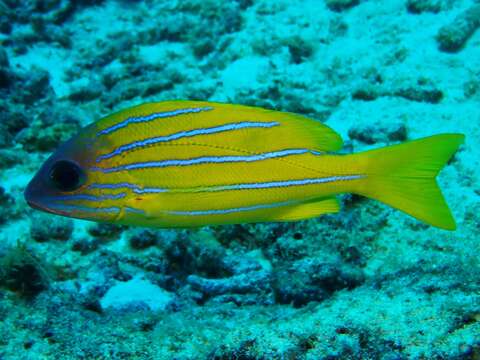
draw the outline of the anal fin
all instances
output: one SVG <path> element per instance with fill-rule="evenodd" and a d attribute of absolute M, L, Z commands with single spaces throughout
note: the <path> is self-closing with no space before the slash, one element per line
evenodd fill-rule
<path fill-rule="evenodd" d="M 270 220 L 275 221 L 294 221 L 316 217 L 325 214 L 330 213 L 334 213 L 339 212 L 340 208 L 339 201 L 334 197 L 329 198 L 325 198 L 294 205 L 287 207 L 281 215 L 277 216 Z"/>

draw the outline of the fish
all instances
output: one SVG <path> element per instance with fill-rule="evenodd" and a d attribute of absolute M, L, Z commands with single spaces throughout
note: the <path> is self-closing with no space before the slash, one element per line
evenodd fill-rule
<path fill-rule="evenodd" d="M 432 226 L 447 230 L 455 230 L 456 223 L 436 181 L 437 175 L 465 140 L 461 133 L 445 133 L 371 150 L 349 154 L 338 153 L 343 147 L 342 138 L 332 129 L 321 122 L 302 115 L 249 106 L 202 101 L 177 100 L 143 104 L 122 110 L 92 123 L 61 145 L 44 163 L 26 187 L 24 194 L 26 202 L 33 208 L 63 216 L 88 220 L 146 227 L 181 228 L 244 223 L 298 221 L 340 211 L 339 194 L 350 193 L 377 200 Z"/>

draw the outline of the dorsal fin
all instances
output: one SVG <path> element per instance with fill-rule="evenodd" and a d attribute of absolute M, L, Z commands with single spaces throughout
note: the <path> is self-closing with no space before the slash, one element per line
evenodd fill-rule
<path fill-rule="evenodd" d="M 168 102 L 150 103 L 144 104 L 123 110 L 101 120 L 97 124 L 97 135 L 108 137 L 109 144 L 113 145 L 130 143 L 150 137 L 158 137 L 179 134 L 200 134 L 196 136 L 179 136 L 170 142 L 188 142 L 218 145 L 228 144 L 230 148 L 236 148 L 247 152 L 256 153 L 273 150 L 292 148 L 305 148 L 321 152 L 340 150 L 342 146 L 342 140 L 336 132 L 320 122 L 301 115 L 248 106 L 210 102 L 190 101 L 166 101 Z M 227 127 L 233 124 L 240 124 L 238 129 L 231 129 Z M 255 126 L 256 123 L 265 123 L 269 126 Z M 159 141 L 158 145 L 167 144 Z"/>

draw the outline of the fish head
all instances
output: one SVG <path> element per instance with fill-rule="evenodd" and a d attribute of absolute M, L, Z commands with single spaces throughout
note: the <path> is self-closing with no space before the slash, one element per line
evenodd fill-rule
<path fill-rule="evenodd" d="M 95 156 L 104 144 L 96 138 L 93 126 L 88 126 L 80 131 L 80 133 L 65 142 L 46 160 L 28 184 L 24 192 L 24 197 L 27 203 L 33 208 L 55 214 L 71 217 L 93 220 L 111 220 L 112 214 L 108 214 L 105 219 L 99 218 L 97 212 L 100 204 L 85 201 L 86 195 L 89 191 L 88 186 L 94 179 L 95 174 L 88 170 L 95 164 Z"/>

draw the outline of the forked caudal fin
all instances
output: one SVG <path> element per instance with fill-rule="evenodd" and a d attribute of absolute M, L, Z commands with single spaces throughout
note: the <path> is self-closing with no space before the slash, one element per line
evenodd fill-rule
<path fill-rule="evenodd" d="M 442 134 L 353 155 L 356 159 L 367 176 L 367 180 L 361 183 L 355 192 L 380 201 L 404 212 L 431 225 L 448 230 L 454 230 L 456 226 L 455 221 L 436 181 L 435 177 L 464 141 L 464 134 Z"/>

